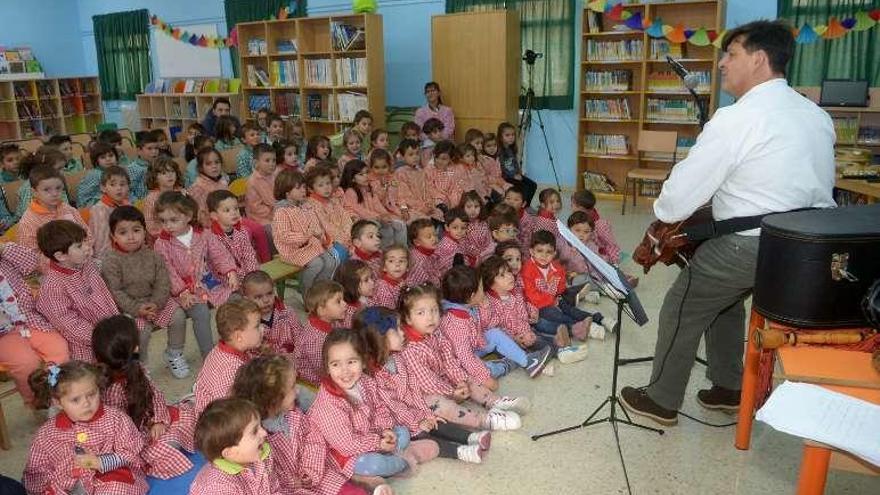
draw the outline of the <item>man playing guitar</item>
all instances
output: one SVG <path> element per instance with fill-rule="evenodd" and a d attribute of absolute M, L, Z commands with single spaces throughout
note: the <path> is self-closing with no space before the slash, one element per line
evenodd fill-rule
<path fill-rule="evenodd" d="M 729 31 L 723 41 L 724 54 L 719 64 L 723 90 L 738 99 L 734 104 L 717 110 L 698 138 L 687 158 L 675 165 L 654 206 L 655 216 L 664 223 L 681 222 L 710 200 L 715 222 L 810 207 L 833 207 L 835 131 L 827 113 L 789 87 L 785 79 L 785 68 L 795 49 L 791 29 L 781 22 L 756 21 Z M 733 410 L 738 409 L 741 384 L 745 313 L 744 302 L 754 287 L 760 219 L 745 230 L 741 227 L 702 243 L 666 294 L 659 316 L 658 332 L 650 384 L 640 388 L 624 387 L 621 391 L 622 404 L 629 411 L 668 426 L 675 425 L 701 337 L 705 332 L 708 363 L 707 376 L 713 388 L 699 391 L 696 400 L 705 408 Z"/>

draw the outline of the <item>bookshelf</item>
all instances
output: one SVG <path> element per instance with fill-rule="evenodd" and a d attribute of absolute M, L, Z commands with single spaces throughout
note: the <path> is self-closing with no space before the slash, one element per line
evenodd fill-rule
<path fill-rule="evenodd" d="M 0 82 L 0 140 L 19 140 L 58 134 L 73 134 L 93 132 L 98 124 L 103 123 L 103 110 L 99 82 L 97 77 L 70 77 L 72 78 L 44 79 Z"/>
<path fill-rule="evenodd" d="M 238 115 L 238 110 L 241 106 L 241 97 L 239 93 L 227 92 L 217 92 L 215 93 L 159 93 L 141 94 L 135 95 L 141 130 L 157 128 L 165 128 L 178 127 L 183 130 L 192 123 L 200 122 L 212 107 L 215 100 L 219 98 L 226 98 L 230 100 L 233 115 Z"/>
<path fill-rule="evenodd" d="M 237 24 L 242 83 L 241 118 L 253 121 L 256 109 L 266 106 L 286 120 L 298 118 L 302 120 L 306 137 L 318 134 L 331 136 L 350 126 L 355 113 L 366 108 L 373 116 L 373 128 L 385 127 L 385 100 L 383 23 L 380 15 L 358 14 L 300 18 L 243 23 Z"/>
<path fill-rule="evenodd" d="M 691 72 L 699 76 L 698 94 L 707 98 L 709 117 L 717 106 L 718 89 L 717 68 L 719 54 L 713 45 L 700 47 L 687 43 L 677 44 L 664 39 L 651 38 L 643 30 L 619 30 L 615 27 L 624 23 L 612 21 L 606 14 L 592 12 L 586 5 L 583 10 L 580 71 L 581 77 L 578 102 L 579 122 L 577 145 L 579 189 L 586 187 L 585 172 L 602 174 L 617 186 L 617 191 L 597 195 L 610 199 L 622 199 L 622 189 L 628 171 L 636 167 L 670 169 L 673 164 L 668 157 L 639 157 L 636 146 L 640 129 L 676 131 L 679 137 L 677 159 L 683 158 L 694 142 L 699 130 L 696 108 L 688 93 L 665 60 L 667 54 L 679 60 Z M 662 19 L 664 23 L 696 28 L 703 27 L 721 32 L 724 24 L 724 0 L 697 0 L 671 3 L 625 3 L 624 8 L 645 18 Z M 646 197 L 657 197 L 660 188 L 647 182 L 639 194 Z"/>
<path fill-rule="evenodd" d="M 880 154 L 880 87 L 870 87 L 869 92 L 869 107 L 822 107 L 832 118 L 837 136 L 836 147 L 860 147 L 868 149 L 875 155 Z M 811 100 L 818 103 L 822 89 L 818 87 L 796 87 L 795 89 Z"/>

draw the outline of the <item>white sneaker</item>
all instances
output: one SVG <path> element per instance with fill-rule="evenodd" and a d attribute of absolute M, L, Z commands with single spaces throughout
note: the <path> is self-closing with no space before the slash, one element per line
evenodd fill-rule
<path fill-rule="evenodd" d="M 470 463 L 480 464 L 482 461 L 483 450 L 477 445 L 460 445 L 457 449 L 457 458 L 465 462 Z"/>
<path fill-rule="evenodd" d="M 189 366 L 181 351 L 172 351 L 166 350 L 164 354 L 166 364 L 170 370 L 175 379 L 182 379 L 187 378 L 190 374 L 190 370 Z"/>
<path fill-rule="evenodd" d="M 552 363 L 548 363 L 543 369 L 541 375 L 551 377 L 555 375 L 555 368 L 553 364 Z"/>
<path fill-rule="evenodd" d="M 590 326 L 588 336 L 593 339 L 600 340 L 604 340 L 606 332 L 606 327 L 597 323 L 593 322 Z"/>
<path fill-rule="evenodd" d="M 505 411 L 513 411 L 519 414 L 524 414 L 528 412 L 531 407 L 529 399 L 525 397 L 515 397 L 501 396 L 496 402 L 491 405 L 491 409 Z"/>
<path fill-rule="evenodd" d="M 521 428 L 521 418 L 516 412 L 510 411 L 506 411 L 495 409 L 490 409 L 487 413 L 483 423 L 489 430 L 498 431 L 504 431 L 515 430 Z"/>
<path fill-rule="evenodd" d="M 615 318 L 611 317 L 604 317 L 601 324 L 607 331 L 613 333 L 618 322 Z"/>
<path fill-rule="evenodd" d="M 483 450 L 488 450 L 491 445 L 491 432 L 486 430 L 471 432 L 468 437 L 468 444 L 477 446 Z"/>
<path fill-rule="evenodd" d="M 569 364 L 584 360 L 587 356 L 588 349 L 586 345 L 572 345 L 558 349 L 557 354 L 557 359 L 564 364 Z"/>

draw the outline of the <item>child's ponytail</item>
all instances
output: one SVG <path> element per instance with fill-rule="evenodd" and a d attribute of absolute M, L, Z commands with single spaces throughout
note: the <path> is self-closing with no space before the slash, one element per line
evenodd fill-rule
<path fill-rule="evenodd" d="M 153 394 L 149 381 L 141 366 L 136 350 L 139 342 L 138 330 L 133 319 L 124 315 L 115 315 L 100 321 L 93 330 L 92 343 L 96 358 L 104 370 L 104 375 L 109 383 L 120 379 L 125 381 L 124 391 L 126 395 L 127 413 L 138 428 L 150 427 L 153 416 L 152 406 Z"/>
<path fill-rule="evenodd" d="M 352 330 L 360 335 L 363 343 L 364 356 L 368 371 L 383 366 L 390 353 L 386 345 L 385 336 L 388 331 L 399 327 L 399 320 L 397 312 L 381 306 L 370 306 L 355 314 L 352 323 Z"/>

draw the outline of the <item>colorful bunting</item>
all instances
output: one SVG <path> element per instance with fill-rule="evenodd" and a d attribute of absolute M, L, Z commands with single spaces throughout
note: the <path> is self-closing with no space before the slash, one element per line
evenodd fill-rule
<path fill-rule="evenodd" d="M 184 42 L 194 46 L 210 48 L 223 48 L 233 46 L 238 43 L 230 43 L 230 38 L 211 36 L 198 35 L 182 30 L 178 27 L 173 27 L 156 16 L 154 14 L 151 18 L 151 24 L 156 28 L 176 40 Z"/>
<path fill-rule="evenodd" d="M 661 19 L 652 20 L 642 16 L 642 11 L 628 9 L 618 0 L 595 0 L 587 2 L 586 7 L 593 12 L 602 13 L 611 21 L 624 23 L 629 29 L 645 31 L 647 35 L 653 38 L 665 38 L 674 43 L 689 42 L 696 46 L 705 46 L 712 45 L 720 49 L 726 31 L 718 32 L 701 26 L 686 27 L 682 25 L 673 26 L 664 24 Z M 860 11 L 839 21 L 836 17 L 831 17 L 826 25 L 811 25 L 806 23 L 801 27 L 791 29 L 797 44 L 813 43 L 819 39 L 837 40 L 852 31 L 865 31 L 880 24 L 880 8 L 869 11 Z"/>

